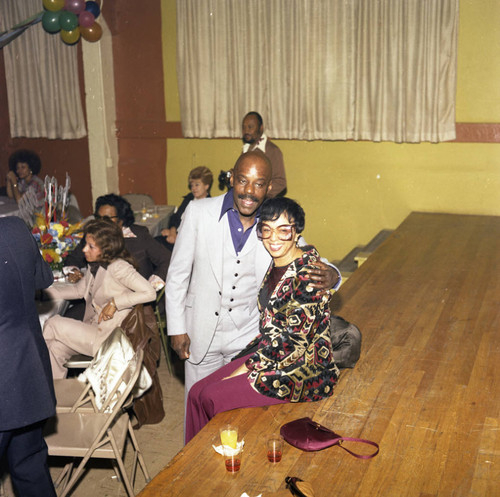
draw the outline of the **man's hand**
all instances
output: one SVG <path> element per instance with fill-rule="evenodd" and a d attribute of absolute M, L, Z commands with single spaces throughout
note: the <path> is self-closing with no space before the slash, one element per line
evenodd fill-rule
<path fill-rule="evenodd" d="M 312 287 L 318 290 L 324 291 L 328 291 L 336 285 L 339 278 L 338 273 L 330 266 L 322 261 L 319 260 L 314 262 L 314 267 L 309 268 L 307 270 Z"/>
<path fill-rule="evenodd" d="M 172 347 L 179 357 L 181 359 L 188 359 L 190 355 L 189 351 L 190 341 L 190 337 L 186 334 L 179 335 L 171 335 L 170 338 Z"/>

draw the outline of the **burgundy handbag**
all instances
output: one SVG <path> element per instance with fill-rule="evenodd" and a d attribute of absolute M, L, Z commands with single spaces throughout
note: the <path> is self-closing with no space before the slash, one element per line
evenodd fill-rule
<path fill-rule="evenodd" d="M 379 451 L 379 447 L 377 443 L 368 440 L 348 437 L 344 437 L 315 422 L 310 417 L 304 417 L 285 424 L 281 426 L 280 433 L 287 442 L 295 447 L 305 451 L 319 451 L 334 445 L 338 445 L 355 457 L 362 459 L 369 459 L 377 455 Z M 374 453 L 367 455 L 356 454 L 342 445 L 343 441 L 359 442 L 368 444 L 377 448 Z"/>

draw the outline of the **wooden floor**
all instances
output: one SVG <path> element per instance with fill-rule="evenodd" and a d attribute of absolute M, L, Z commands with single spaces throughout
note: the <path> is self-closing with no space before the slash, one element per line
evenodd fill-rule
<path fill-rule="evenodd" d="M 219 414 L 171 462 L 142 492 L 140 496 L 222 496 L 239 497 L 245 491 L 252 497 L 262 492 L 264 497 L 283 489 L 285 475 L 297 476 L 312 483 L 316 497 L 433 496 L 500 496 L 500 217 L 412 213 L 402 224 L 351 277 L 334 298 L 333 311 L 358 325 L 363 333 L 362 356 L 355 369 L 343 372 L 333 397 L 321 402 L 232 411 Z M 357 460 L 337 447 L 314 453 L 305 453 L 287 445 L 281 464 L 266 463 L 264 444 L 266 435 L 278 431 L 282 423 L 307 415 L 345 436 L 368 438 L 380 443 L 380 454 L 370 461 Z M 238 424 L 244 433 L 246 451 L 240 473 L 234 476 L 225 472 L 222 459 L 209 446 L 218 435 L 218 426 L 228 420 Z"/>

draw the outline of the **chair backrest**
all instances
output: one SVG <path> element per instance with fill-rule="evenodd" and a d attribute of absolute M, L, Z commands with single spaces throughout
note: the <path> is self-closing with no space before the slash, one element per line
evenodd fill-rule
<path fill-rule="evenodd" d="M 110 412 L 113 408 L 119 397 L 124 391 L 128 382 L 128 377 L 135 369 L 135 364 L 138 360 L 131 343 L 121 328 L 117 327 L 102 344 L 88 368 L 80 375 L 79 379 L 89 381 L 95 396 L 95 403 L 99 411 L 104 412 Z M 137 347 L 137 351 L 141 350 L 142 354 L 137 375 L 141 373 L 141 368 L 143 356 L 143 345 Z"/>
<path fill-rule="evenodd" d="M 129 361 L 125 369 L 116 382 L 114 388 L 110 391 L 105 403 L 101 409 L 102 412 L 111 411 L 116 412 L 116 410 L 121 409 L 127 401 L 131 398 L 133 390 L 136 384 L 140 374 L 144 355 L 144 350 L 141 348 L 135 352 L 133 357 Z"/>
<path fill-rule="evenodd" d="M 149 207 L 154 206 L 155 203 L 153 199 L 149 194 L 133 193 L 123 194 L 122 197 L 126 199 L 131 205 L 132 211 L 139 212 L 144 207 Z"/>

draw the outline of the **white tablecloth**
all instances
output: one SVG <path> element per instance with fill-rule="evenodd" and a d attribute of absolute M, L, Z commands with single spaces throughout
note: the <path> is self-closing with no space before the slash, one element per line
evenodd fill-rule
<path fill-rule="evenodd" d="M 70 302 L 66 300 L 62 299 L 56 299 L 50 296 L 47 291 L 41 291 L 41 298 L 36 300 L 36 305 L 39 316 L 40 322 L 42 329 L 46 321 L 51 317 L 57 315 L 63 315 L 66 311 L 69 306 Z M 54 285 L 68 285 L 73 283 L 59 282 L 55 282 Z"/>
<path fill-rule="evenodd" d="M 0 196 L 0 217 L 11 216 L 18 215 L 19 211 L 16 201 L 6 196 Z"/>
<path fill-rule="evenodd" d="M 161 230 L 167 227 L 170 217 L 175 210 L 175 206 L 167 205 L 157 205 L 148 208 L 145 214 L 141 212 L 135 212 L 135 223 L 147 227 L 153 237 L 157 236 L 161 234 Z"/>

